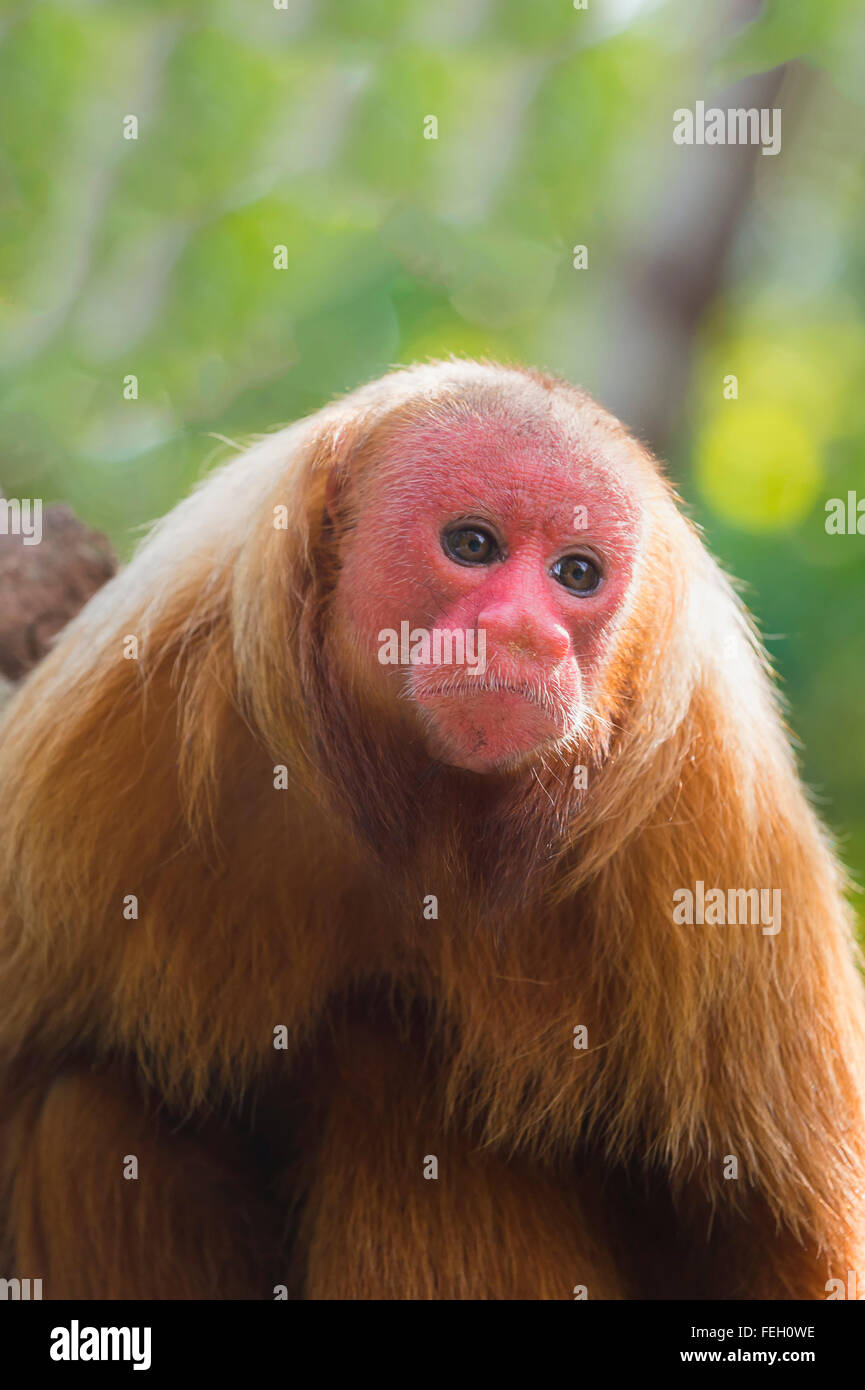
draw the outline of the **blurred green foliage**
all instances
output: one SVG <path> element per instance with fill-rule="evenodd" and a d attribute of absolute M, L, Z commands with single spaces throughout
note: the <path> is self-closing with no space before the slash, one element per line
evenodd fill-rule
<path fill-rule="evenodd" d="M 741 578 L 783 680 L 809 783 L 857 878 L 865 879 L 865 719 L 863 715 L 865 538 L 825 534 L 825 500 L 865 486 L 865 330 L 858 310 L 865 281 L 862 148 L 865 15 L 860 0 L 772 0 L 739 32 L 690 0 L 593 0 L 585 12 L 563 0 L 288 0 L 281 10 L 270 0 L 6 0 L 0 11 L 0 481 L 9 494 L 66 500 L 128 553 L 139 527 L 171 507 L 222 449 L 213 436 L 239 439 L 283 423 L 395 363 L 454 352 L 529 361 L 603 391 L 599 344 L 610 355 L 608 308 L 647 220 L 664 197 L 671 163 L 671 110 L 714 94 L 714 85 L 795 58 L 794 107 L 781 158 L 756 160 L 755 185 L 724 282 L 702 319 L 676 437 L 664 442 L 678 486 L 726 567 Z M 575 242 L 590 247 L 590 271 L 573 270 Z M 739 379 L 739 401 L 724 400 L 721 383 L 729 372 Z M 123 139 L 124 117 L 138 117 L 139 139 Z M 123 399 L 124 377 L 138 377 L 139 399 Z M 274 270 L 274 246 L 288 247 L 287 269 Z M 438 117 L 438 140 L 422 138 L 428 115 Z"/>

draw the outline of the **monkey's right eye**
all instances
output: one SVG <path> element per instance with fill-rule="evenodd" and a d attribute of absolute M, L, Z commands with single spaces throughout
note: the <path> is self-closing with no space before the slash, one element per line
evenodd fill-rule
<path fill-rule="evenodd" d="M 445 553 L 458 563 L 466 565 L 480 565 L 489 563 L 499 555 L 499 548 L 495 538 L 488 532 L 476 526 L 464 526 L 446 530 L 442 535 L 442 543 Z"/>

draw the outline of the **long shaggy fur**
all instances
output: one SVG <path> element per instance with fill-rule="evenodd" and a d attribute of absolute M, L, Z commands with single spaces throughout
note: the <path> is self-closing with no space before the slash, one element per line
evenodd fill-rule
<path fill-rule="evenodd" d="M 43 1278 L 46 1297 L 270 1297 L 275 1284 L 307 1297 L 567 1297 L 582 1283 L 593 1297 L 823 1297 L 826 1280 L 865 1267 L 865 1013 L 841 871 L 801 788 L 764 660 L 741 607 L 646 452 L 587 397 L 559 380 L 487 364 L 446 362 L 399 371 L 261 442 L 216 473 L 154 529 L 129 566 L 91 601 L 6 709 L 0 740 L 0 1242 L 5 1273 Z M 553 404 L 587 443 L 604 447 L 645 516 L 639 566 L 580 736 L 529 771 L 493 781 L 429 763 L 352 677 L 352 654 L 335 643 L 328 616 L 343 547 L 370 477 L 401 425 L 465 411 L 518 413 L 524 400 Z M 673 926 L 672 893 L 695 885 L 782 890 L 783 928 Z M 127 1153 L 140 1156 L 138 1182 L 121 1177 Z M 589 767 L 588 791 L 573 790 L 573 765 Z M 424 1155 L 439 1157 L 439 1180 L 422 1179 Z M 423 920 L 423 897 L 439 896 L 439 920 Z M 571 1046 L 577 1024 L 588 1026 L 588 1051 Z M 126 636 L 138 637 L 140 660 L 123 659 Z M 277 765 L 288 767 L 288 791 L 273 788 Z M 739 1179 L 724 1178 L 726 1155 L 738 1157 Z M 122 915 L 130 894 L 139 898 L 138 920 Z M 288 1048 L 273 1049 L 276 1026 L 286 1025 Z"/>

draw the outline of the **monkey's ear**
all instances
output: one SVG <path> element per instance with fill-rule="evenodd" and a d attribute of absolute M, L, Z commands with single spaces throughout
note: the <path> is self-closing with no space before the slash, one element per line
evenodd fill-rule
<path fill-rule="evenodd" d="M 355 409 L 343 413 L 338 420 L 329 424 L 322 433 L 317 446 L 314 465 L 327 473 L 324 483 L 324 501 L 325 521 L 338 531 L 350 526 L 353 520 L 354 482 L 359 453 L 363 445 L 369 443 L 369 426 L 364 414 Z"/>
<path fill-rule="evenodd" d="M 338 463 L 334 462 L 328 472 L 325 489 L 325 507 L 328 518 L 335 524 L 340 514 L 340 505 L 344 489 L 345 475 Z"/>
<path fill-rule="evenodd" d="M 345 460 L 333 460 L 327 474 L 324 496 L 324 521 L 334 534 L 340 534 L 351 527 L 353 519 L 351 502 L 350 471 Z"/>

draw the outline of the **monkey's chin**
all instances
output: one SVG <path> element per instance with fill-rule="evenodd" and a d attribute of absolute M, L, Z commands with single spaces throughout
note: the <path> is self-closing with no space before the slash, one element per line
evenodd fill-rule
<path fill-rule="evenodd" d="M 430 754 L 442 763 L 471 772 L 489 774 L 515 771 L 523 767 L 544 750 L 563 739 L 566 730 L 538 705 L 510 691 L 448 697 L 438 696 L 418 701 L 426 715 L 426 738 Z"/>

